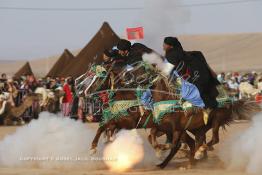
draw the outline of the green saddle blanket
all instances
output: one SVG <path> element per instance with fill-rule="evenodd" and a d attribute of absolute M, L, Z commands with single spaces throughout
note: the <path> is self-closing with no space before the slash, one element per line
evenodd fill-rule
<path fill-rule="evenodd" d="M 109 108 L 103 110 L 102 119 L 100 123 L 100 125 L 103 125 L 112 119 L 116 119 L 122 116 L 127 116 L 128 114 L 128 109 L 132 107 L 139 106 L 140 104 L 141 103 L 137 100 L 119 100 L 121 101 L 116 101 L 112 102 L 109 104 Z"/>

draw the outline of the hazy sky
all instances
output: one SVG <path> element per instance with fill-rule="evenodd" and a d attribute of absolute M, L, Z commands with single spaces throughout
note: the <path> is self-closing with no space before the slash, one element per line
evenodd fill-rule
<path fill-rule="evenodd" d="M 116 32 L 122 37 L 125 33 L 125 28 L 141 25 L 145 26 L 146 39 L 151 40 L 154 36 L 158 36 L 168 34 L 174 34 L 225 33 L 256 32 L 262 32 L 262 0 L 131 0 L 34 0 L 0 0 L 0 60 L 21 59 L 28 59 L 41 58 L 62 53 L 64 48 L 72 50 L 77 50 L 83 47 L 87 43 L 100 27 L 103 21 L 108 21 Z M 7 7 L 26 8 L 32 8 L 31 10 L 27 9 L 3 9 Z M 110 10 L 97 10 L 97 8 L 115 8 Z M 119 10 L 119 8 L 138 8 L 136 9 L 127 9 Z M 162 43 L 155 43 L 161 46 Z M 96 8 L 96 10 L 86 10 Z M 81 9 L 78 11 L 73 9 Z M 37 10 L 36 8 L 42 8 Z"/>

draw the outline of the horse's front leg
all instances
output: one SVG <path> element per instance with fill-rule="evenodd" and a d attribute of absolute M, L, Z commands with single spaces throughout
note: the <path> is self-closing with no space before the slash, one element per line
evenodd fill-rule
<path fill-rule="evenodd" d="M 194 132 L 196 145 L 195 148 L 195 152 L 196 150 L 194 157 L 196 160 L 200 160 L 204 158 L 207 158 L 207 153 L 206 146 L 205 142 L 206 144 L 206 130 L 202 129 L 203 130 L 200 130 L 196 132 Z"/>
<path fill-rule="evenodd" d="M 157 128 L 153 127 L 152 129 L 151 127 L 150 134 L 148 137 L 148 140 L 150 144 L 151 144 L 155 151 L 156 157 L 161 158 L 161 150 L 164 148 L 161 148 L 161 145 L 159 145 L 156 138 L 157 138 L 158 131 Z"/>
<path fill-rule="evenodd" d="M 112 125 L 106 129 L 106 142 L 105 143 L 113 142 L 114 140 L 114 136 L 116 129 L 117 129 L 115 125 Z"/>
<path fill-rule="evenodd" d="M 166 167 L 169 162 L 175 155 L 179 149 L 181 145 L 181 141 L 180 143 L 181 140 L 180 140 L 183 133 L 183 131 L 175 131 L 174 129 L 173 134 L 173 139 L 172 141 L 173 145 L 171 150 L 169 154 L 166 158 L 161 164 L 157 165 L 159 167 L 162 169 Z"/>
<path fill-rule="evenodd" d="M 157 132 L 157 128 L 153 127 L 154 128 L 151 128 L 149 137 L 148 138 L 149 141 L 154 149 L 156 148 L 158 144 L 156 138 Z"/>
<path fill-rule="evenodd" d="M 194 154 L 195 156 L 195 141 L 191 136 L 186 133 L 188 132 L 184 132 L 182 135 L 181 140 L 183 141 L 189 146 L 190 150 L 189 162 L 189 166 L 188 168 L 192 167 L 190 166 L 193 165 L 195 164 Z"/>
<path fill-rule="evenodd" d="M 213 146 L 214 145 L 218 143 L 219 143 L 219 130 L 220 126 L 218 122 L 217 122 L 212 129 L 212 140 L 207 143 L 207 148 L 211 151 L 214 149 Z"/>
<path fill-rule="evenodd" d="M 93 140 L 92 145 L 90 151 L 90 155 L 92 155 L 96 153 L 97 151 L 97 147 L 99 139 L 101 135 L 105 130 L 106 127 L 104 126 L 102 126 L 98 128 L 95 138 Z"/>

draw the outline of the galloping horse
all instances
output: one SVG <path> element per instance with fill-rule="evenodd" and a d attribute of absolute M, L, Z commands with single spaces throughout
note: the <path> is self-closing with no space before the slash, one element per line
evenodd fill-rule
<path fill-rule="evenodd" d="M 141 104 L 137 103 L 138 99 L 137 94 L 137 89 L 116 89 L 111 87 L 116 86 L 113 81 L 114 77 L 120 73 L 116 73 L 118 72 L 111 71 L 108 76 L 101 77 L 96 79 L 87 91 L 88 93 L 95 92 L 105 95 L 105 91 L 107 93 L 113 92 L 114 94 L 113 101 L 115 108 L 120 101 L 120 105 L 126 102 L 131 103 L 129 107 L 128 105 L 125 112 L 124 110 L 123 113 L 119 113 L 119 117 L 112 117 L 108 119 L 104 122 L 102 126 L 100 126 L 94 139 L 92 145 L 91 151 L 92 153 L 96 152 L 96 149 L 99 138 L 103 132 L 107 129 L 113 131 L 116 129 L 152 128 L 157 128 L 157 130 L 162 132 L 166 134 L 169 140 L 172 140 L 172 135 L 169 129 L 169 122 L 166 122 L 171 119 L 164 118 L 160 123 L 155 123 L 152 115 L 152 111 L 144 109 L 141 110 L 142 107 Z M 189 145 L 191 151 L 190 162 L 192 164 L 194 163 L 194 159 L 195 145 L 194 140 L 186 133 L 182 135 L 183 140 Z M 108 105 L 102 107 L 108 108 Z M 101 91 L 97 92 L 98 88 Z M 154 148 L 158 145 L 153 145 Z M 108 109 L 104 109 L 105 112 Z M 122 82 L 118 82 L 121 84 Z"/>
<path fill-rule="evenodd" d="M 246 114 L 250 116 L 254 113 L 261 111 L 260 107 L 256 103 L 252 103 L 243 101 L 238 101 L 225 104 L 223 106 L 213 110 L 209 115 L 208 123 L 205 123 L 204 118 L 205 113 L 201 108 L 195 109 L 193 106 L 192 109 L 186 110 L 181 110 L 182 106 L 178 104 L 178 98 L 171 93 L 165 94 L 159 92 L 171 92 L 169 84 L 166 79 L 163 75 L 158 81 L 154 83 L 152 94 L 155 104 L 154 111 L 162 106 L 156 104 L 163 104 L 173 108 L 173 110 L 168 110 L 163 112 L 163 109 L 159 110 L 162 112 L 162 120 L 166 118 L 168 122 L 173 133 L 173 140 L 172 138 L 173 147 L 170 153 L 167 157 L 162 163 L 158 165 L 160 168 L 164 168 L 177 152 L 179 148 L 179 144 L 181 137 L 186 130 L 190 131 L 192 133 L 196 136 L 196 143 L 197 141 L 196 150 L 205 142 L 205 135 L 208 130 L 212 128 L 212 139 L 207 144 L 207 146 L 211 150 L 213 145 L 219 142 L 219 128 L 229 124 L 233 119 L 234 115 L 238 115 L 242 119 L 249 117 Z M 152 141 L 155 142 L 158 130 L 152 130 L 151 135 Z M 207 148 L 203 146 L 203 151 Z"/>
<path fill-rule="evenodd" d="M 103 126 L 98 129 L 97 134 L 92 144 L 92 151 L 94 151 L 97 145 L 98 140 L 101 134 L 105 129 L 110 128 L 110 130 L 114 130 L 116 128 L 122 129 L 123 128 L 129 129 L 145 127 L 146 128 L 153 128 L 151 131 L 151 139 L 153 139 L 153 144 L 155 147 L 155 137 L 158 131 L 165 133 L 172 142 L 174 147 L 172 149 L 169 155 L 158 167 L 164 168 L 176 153 L 180 145 L 180 138 L 184 138 L 190 147 L 191 153 L 190 162 L 194 162 L 192 158 L 194 154 L 194 141 L 186 134 L 185 129 L 190 131 L 196 135 L 196 140 L 198 144 L 197 148 L 204 143 L 205 139 L 205 134 L 209 129 L 213 128 L 213 138 L 208 144 L 210 147 L 214 144 L 218 143 L 219 139 L 218 133 L 220 126 L 227 124 L 232 120 L 233 112 L 231 111 L 237 111 L 243 114 L 243 111 L 239 111 L 240 107 L 244 107 L 250 111 L 255 108 L 250 108 L 251 105 L 242 102 L 238 102 L 240 103 L 230 104 L 225 106 L 225 107 L 214 110 L 210 115 L 208 123 L 206 125 L 203 119 L 203 111 L 199 109 L 195 110 L 190 110 L 185 113 L 185 111 L 177 110 L 171 113 L 165 114 L 158 124 L 154 123 L 154 118 L 150 117 L 150 112 L 145 110 L 143 115 L 141 115 L 141 111 L 137 110 L 138 105 L 128 108 L 127 112 L 125 117 L 118 117 L 117 120 L 113 118 L 105 122 Z M 159 102 L 167 100 L 177 100 L 177 97 L 171 96 L 164 94 L 159 94 L 159 92 L 170 92 L 170 88 L 163 77 L 156 81 L 151 88 L 153 91 L 153 97 L 155 102 Z M 114 83 L 112 81 L 112 77 L 117 75 L 110 71 L 110 76 L 105 76 L 102 78 L 97 78 L 89 88 L 88 91 L 91 92 L 97 91 L 98 87 L 102 90 L 107 90 L 111 88 Z M 136 99 L 137 97 L 133 90 L 120 91 L 115 91 L 115 101 L 120 100 L 129 100 Z M 241 104 L 238 106 L 236 105 Z"/>

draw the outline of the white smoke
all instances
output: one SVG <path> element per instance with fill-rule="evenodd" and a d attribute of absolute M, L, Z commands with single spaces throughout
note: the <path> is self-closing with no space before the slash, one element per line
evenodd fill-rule
<path fill-rule="evenodd" d="M 185 29 L 186 25 L 190 20 L 190 13 L 189 9 L 185 7 L 181 0 L 145 0 L 145 9 L 142 14 L 139 20 L 143 20 L 136 25 L 143 25 L 145 32 L 145 36 L 144 43 L 158 52 L 161 53 L 162 49 L 162 45 L 164 37 L 169 36 L 177 36 L 178 34 L 185 33 Z"/>
<path fill-rule="evenodd" d="M 248 129 L 229 139 L 224 143 L 220 154 L 220 158 L 225 162 L 229 169 L 238 170 L 242 170 L 248 173 L 261 174 L 262 174 L 262 156 L 261 152 L 262 144 L 262 135 L 261 137 L 262 129 L 262 113 L 261 113 L 257 115 L 256 115 L 252 122 L 251 126 Z"/>
<path fill-rule="evenodd" d="M 111 171 L 118 172 L 123 172 L 130 169 L 134 167 L 137 168 L 145 168 L 154 166 L 154 165 L 157 161 L 157 159 L 153 150 L 152 147 L 147 140 L 145 142 L 142 138 L 141 135 L 139 135 L 136 129 L 132 129 L 134 130 L 122 130 L 118 133 L 117 133 L 115 141 L 107 146 L 106 147 L 104 151 L 104 157 L 109 157 L 114 159 L 114 161 L 106 161 L 105 163 L 109 168 Z"/>
<path fill-rule="evenodd" d="M 89 152 L 90 144 L 95 134 L 95 132 L 79 121 L 75 121 L 69 118 L 59 117 L 49 113 L 41 113 L 39 119 L 17 129 L 15 133 L 7 136 L 0 142 L 0 166 L 17 167 L 26 166 L 30 167 L 53 168 L 69 168 L 78 167 L 90 169 L 105 168 L 105 166 L 102 161 L 92 161 L 92 157 L 89 156 Z"/>
<path fill-rule="evenodd" d="M 112 161 L 106 161 L 105 163 L 109 168 L 112 171 L 122 172 L 127 170 L 131 168 L 140 162 L 141 162 L 144 156 L 143 141 L 141 137 L 137 134 L 136 130 L 129 131 L 127 130 L 121 130 L 116 136 L 116 138 L 114 142 L 106 147 L 104 151 L 104 157 L 110 157 L 116 160 Z"/>
<path fill-rule="evenodd" d="M 102 136 L 98 146 L 98 153 L 91 157 L 89 154 L 91 143 L 96 133 L 97 127 L 92 127 L 79 121 L 77 121 L 57 115 L 44 112 L 40 114 L 40 119 L 31 121 L 28 125 L 20 127 L 12 134 L 8 135 L 0 141 L 0 166 L 9 167 L 22 167 L 57 168 L 70 169 L 79 168 L 87 170 L 107 169 L 104 160 L 108 158 L 102 156 L 104 147 Z M 153 161 L 154 154 L 152 149 L 147 142 L 142 146 L 145 151 L 145 158 L 137 165 L 140 167 L 154 166 Z M 134 147 L 141 147 L 141 140 L 138 142 L 131 137 L 129 140 L 130 133 L 126 131 L 126 132 L 119 134 L 121 135 L 120 140 L 116 140 L 120 147 L 126 147 L 128 143 L 132 142 Z M 128 140 L 125 142 L 121 142 L 121 138 L 125 137 Z M 141 139 L 140 136 L 137 136 L 138 140 Z M 117 155 L 112 155 L 112 157 L 116 157 Z"/>
<path fill-rule="evenodd" d="M 147 53 L 142 56 L 143 60 L 144 61 L 151 64 L 155 64 L 159 70 L 160 70 L 167 76 L 169 76 L 171 72 L 174 67 L 173 65 L 169 63 L 164 61 L 158 54 L 154 53 L 147 54 Z"/>

